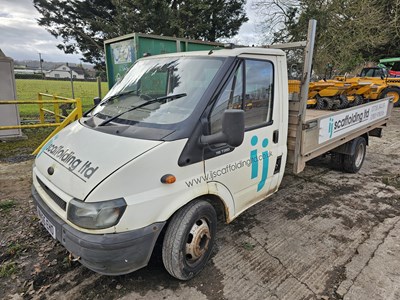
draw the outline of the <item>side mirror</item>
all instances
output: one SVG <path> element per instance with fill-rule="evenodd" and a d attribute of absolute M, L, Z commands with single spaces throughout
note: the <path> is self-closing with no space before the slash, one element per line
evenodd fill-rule
<path fill-rule="evenodd" d="M 222 118 L 222 131 L 211 135 L 205 136 L 200 136 L 200 142 L 202 145 L 206 145 L 222 143 L 226 143 L 230 146 L 237 147 L 241 145 L 243 141 L 245 128 L 244 123 L 244 111 L 237 109 L 229 109 L 224 111 Z"/>

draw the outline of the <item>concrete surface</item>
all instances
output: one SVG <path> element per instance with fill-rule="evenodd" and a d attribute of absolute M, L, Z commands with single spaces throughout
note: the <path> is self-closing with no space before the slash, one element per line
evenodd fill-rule
<path fill-rule="evenodd" d="M 164 269 L 159 255 L 155 255 L 148 267 L 128 275 L 115 277 L 101 276 L 76 263 L 66 270 L 59 267 L 60 273 L 54 278 L 39 277 L 42 281 L 33 281 L 27 298 L 40 299 L 214 299 L 359 299 L 400 299 L 400 109 L 396 108 L 382 139 L 371 138 L 365 162 L 359 174 L 344 174 L 329 168 L 329 159 L 321 159 L 311 162 L 299 176 L 286 175 L 281 190 L 268 199 L 254 206 L 228 225 L 219 223 L 216 248 L 211 260 L 201 274 L 189 282 L 181 282 L 171 277 Z M 52 240 L 42 227 L 38 226 L 31 236 L 39 236 L 48 254 L 54 252 L 58 253 L 59 266 L 66 254 L 62 247 Z M 2 164 L 0 168 L 4 177 L 11 176 L 19 164 Z M 22 295 L 14 294 L 7 298 L 20 299 Z M 21 166 L 29 171 L 30 165 L 22 162 Z M 29 190 L 24 197 L 30 202 Z"/>

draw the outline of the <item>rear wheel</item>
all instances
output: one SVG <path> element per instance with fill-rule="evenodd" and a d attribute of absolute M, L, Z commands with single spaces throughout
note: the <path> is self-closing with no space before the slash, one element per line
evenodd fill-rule
<path fill-rule="evenodd" d="M 333 99 L 331 100 L 332 104 L 332 110 L 337 110 L 339 108 L 340 104 L 340 100 L 338 99 Z"/>
<path fill-rule="evenodd" d="M 349 107 L 352 107 L 363 104 L 364 98 L 360 95 L 355 95 L 354 99 L 353 101 L 349 103 Z"/>
<path fill-rule="evenodd" d="M 362 105 L 364 103 L 364 99 L 363 96 L 359 95 L 357 95 L 355 96 L 355 100 L 356 104 L 354 105 Z"/>
<path fill-rule="evenodd" d="M 380 98 L 383 98 L 391 96 L 393 97 L 393 102 L 395 107 L 399 107 L 400 105 L 400 89 L 396 87 L 389 87 L 385 89 L 384 89 L 380 95 L 379 99 Z"/>
<path fill-rule="evenodd" d="M 359 137 L 354 140 L 353 141 L 355 149 L 354 154 L 352 155 L 347 154 L 343 156 L 343 170 L 349 173 L 357 173 L 361 168 L 365 158 L 366 150 L 366 142 L 365 138 L 361 137 Z"/>
<path fill-rule="evenodd" d="M 333 100 L 329 98 L 325 97 L 318 97 L 317 100 L 316 109 L 321 110 L 331 110 L 333 106 Z"/>
<path fill-rule="evenodd" d="M 349 103 L 347 96 L 343 94 L 342 93 L 339 97 L 339 99 L 340 103 L 338 107 L 339 109 L 343 109 L 347 107 Z"/>
<path fill-rule="evenodd" d="M 181 280 L 189 280 L 199 273 L 204 267 L 210 257 L 215 240 L 217 216 L 215 210 L 211 204 L 203 200 L 196 200 L 183 207 L 172 217 L 164 237 L 162 253 L 162 257 L 165 268 L 174 277 Z"/>
<path fill-rule="evenodd" d="M 343 168 L 344 154 L 338 153 L 333 152 L 332 154 L 331 152 L 331 168 L 335 170 L 342 171 L 343 171 Z"/>

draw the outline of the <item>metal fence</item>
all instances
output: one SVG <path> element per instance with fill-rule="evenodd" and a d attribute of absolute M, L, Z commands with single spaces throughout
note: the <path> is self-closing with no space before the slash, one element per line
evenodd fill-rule
<path fill-rule="evenodd" d="M 0 105 L 11 104 L 25 105 L 30 104 L 37 104 L 39 112 L 39 120 L 37 120 L 36 124 L 18 125 L 8 126 L 0 126 L 0 130 L 19 129 L 35 128 L 52 127 L 56 127 L 53 131 L 32 154 L 36 155 L 39 151 L 41 147 L 45 145 L 50 139 L 62 129 L 72 122 L 82 117 L 82 104 L 81 99 L 77 98 L 77 99 L 68 98 L 42 93 L 38 93 L 38 100 L 0 100 Z M 52 116 L 51 120 L 45 119 L 45 116 L 50 116 Z M 53 110 L 52 110 L 47 107 L 52 104 Z M 72 110 L 68 113 L 71 108 Z"/>

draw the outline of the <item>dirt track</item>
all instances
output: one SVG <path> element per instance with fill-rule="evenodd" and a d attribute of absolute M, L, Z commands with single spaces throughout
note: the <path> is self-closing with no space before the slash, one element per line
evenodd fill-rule
<path fill-rule="evenodd" d="M 300 176 L 286 175 L 281 191 L 250 209 L 229 225 L 219 224 L 216 250 L 211 261 L 198 277 L 188 282 L 180 282 L 169 276 L 163 268 L 159 253 L 155 253 L 149 266 L 132 274 L 116 277 L 101 276 L 86 269 L 77 262 L 69 262 L 67 253 L 38 223 L 30 196 L 31 160 L 14 164 L 0 163 L 0 204 L 12 199 L 12 208 L 0 210 L 0 270 L 14 270 L 0 280 L 0 299 L 198 299 L 400 299 L 400 151 L 400 109 L 396 108 L 382 139 L 371 138 L 366 161 L 359 174 L 344 174 L 330 169 L 326 160 L 322 159 L 312 162 Z"/>

